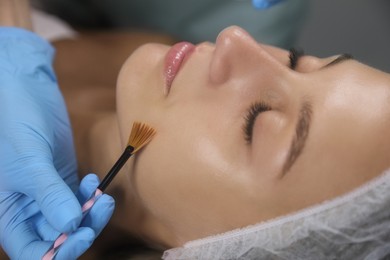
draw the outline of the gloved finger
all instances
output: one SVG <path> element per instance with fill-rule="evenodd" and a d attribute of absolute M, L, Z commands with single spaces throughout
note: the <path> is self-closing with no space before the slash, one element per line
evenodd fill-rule
<path fill-rule="evenodd" d="M 88 174 L 82 179 L 76 196 L 81 206 L 82 205 L 89 199 L 89 198 L 99 184 L 99 177 L 95 174 Z M 47 221 L 43 220 L 37 220 L 33 222 L 36 223 L 36 229 L 39 235 L 46 240 L 54 240 L 61 234 L 56 230 L 52 228 L 52 227 Z M 87 226 L 89 225 L 85 225 L 83 226 Z"/>
<path fill-rule="evenodd" d="M 83 220 L 80 226 L 91 227 L 95 232 L 97 236 L 106 225 L 111 217 L 113 213 L 115 205 L 114 199 L 110 196 L 106 194 L 102 194 L 95 202 L 95 203 Z M 89 199 L 96 189 L 99 183 L 98 177 L 94 174 L 89 174 L 84 177 L 80 184 L 78 197 L 82 204 Z"/>
<path fill-rule="evenodd" d="M 106 194 L 102 194 L 98 199 L 90 210 L 89 212 L 84 218 L 81 224 L 81 226 L 89 227 L 93 229 L 97 235 L 101 234 L 100 233 L 107 224 L 113 213 L 115 207 L 115 203 L 114 199 L 110 196 Z"/>
<path fill-rule="evenodd" d="M 255 8 L 260 9 L 266 9 L 271 7 L 284 0 L 252 0 L 252 3 Z"/>
<path fill-rule="evenodd" d="M 31 222 L 34 223 L 36 232 L 41 239 L 47 241 L 54 241 L 60 234 L 60 232 L 59 232 L 50 225 L 42 215 L 41 215 L 39 220 L 35 220 L 34 217 Z M 35 218 L 39 218 L 38 216 Z"/>
<path fill-rule="evenodd" d="M 61 178 L 53 166 L 45 164 L 44 166 L 40 166 L 28 167 L 32 172 L 24 175 L 35 176 L 28 181 L 23 182 L 24 184 L 23 189 L 27 195 L 31 197 L 35 200 L 43 214 L 51 226 L 52 226 L 58 231 L 68 233 L 75 230 L 80 224 L 82 216 L 80 205 L 76 197 L 71 190 Z"/>
<path fill-rule="evenodd" d="M 47 241 L 35 240 L 23 247 L 17 257 L 15 256 L 10 255 L 11 260 L 12 259 L 41 259 L 42 257 L 47 251 L 50 247 L 52 243 Z"/>
<path fill-rule="evenodd" d="M 92 244 L 95 238 L 95 234 L 93 230 L 89 228 L 85 227 L 81 227 L 71 234 L 68 237 L 65 242 L 61 245 L 55 258 L 57 260 L 71 260 L 76 259 L 82 255 Z"/>
<path fill-rule="evenodd" d="M 43 242 L 39 236 L 38 236 L 30 222 L 26 222 L 19 219 L 24 217 L 19 215 L 14 218 L 2 231 L 2 240 L 1 242 L 4 249 L 7 253 L 11 259 L 40 259 L 43 254 L 49 249 L 52 243 L 48 242 Z"/>
<path fill-rule="evenodd" d="M 77 193 L 77 197 L 78 199 L 80 204 L 83 205 L 91 196 L 95 191 L 98 186 L 100 181 L 97 175 L 95 174 L 91 173 L 87 175 L 81 180 L 81 181 L 78 192 Z"/>
<path fill-rule="evenodd" d="M 97 201 L 88 213 L 84 218 L 80 226 L 81 227 L 88 227 L 93 229 L 96 236 L 98 236 L 107 224 L 113 213 L 115 203 L 113 198 L 107 194 L 103 194 Z M 32 221 L 35 225 L 37 233 L 43 240 L 48 241 L 53 241 L 57 239 L 60 233 L 53 228 L 42 216 L 40 220 L 36 220 L 32 219 Z"/>

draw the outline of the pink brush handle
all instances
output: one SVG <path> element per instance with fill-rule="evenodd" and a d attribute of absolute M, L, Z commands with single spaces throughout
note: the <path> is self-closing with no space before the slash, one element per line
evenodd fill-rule
<path fill-rule="evenodd" d="M 65 242 L 68 236 L 64 233 L 62 233 L 55 241 L 52 246 L 46 253 L 42 258 L 42 260 L 51 260 L 54 258 L 58 251 L 60 246 Z M 95 193 L 94 193 L 90 199 L 86 201 L 82 207 L 83 219 L 85 216 L 89 211 L 103 192 L 99 189 L 96 189 Z"/>

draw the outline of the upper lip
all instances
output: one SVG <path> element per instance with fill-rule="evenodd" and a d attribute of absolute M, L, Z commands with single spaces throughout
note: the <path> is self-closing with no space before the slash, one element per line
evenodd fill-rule
<path fill-rule="evenodd" d="M 168 94 L 171 87 L 172 83 L 180 69 L 183 64 L 184 59 L 189 56 L 190 53 L 195 49 L 194 45 L 188 42 L 179 42 L 171 47 L 166 55 L 165 60 L 164 72 L 165 80 L 165 85 L 166 93 Z"/>

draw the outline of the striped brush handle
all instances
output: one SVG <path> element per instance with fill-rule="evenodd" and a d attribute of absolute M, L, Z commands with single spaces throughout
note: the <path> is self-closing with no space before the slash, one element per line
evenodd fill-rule
<path fill-rule="evenodd" d="M 66 240 L 68 236 L 67 234 L 63 233 L 55 240 L 55 241 L 51 247 L 42 258 L 42 260 L 51 260 L 54 258 L 58 251 L 60 247 Z M 96 190 L 92 195 L 84 204 L 82 207 L 83 218 L 87 215 L 89 211 L 95 203 L 97 200 L 103 193 L 100 189 L 96 189 Z"/>

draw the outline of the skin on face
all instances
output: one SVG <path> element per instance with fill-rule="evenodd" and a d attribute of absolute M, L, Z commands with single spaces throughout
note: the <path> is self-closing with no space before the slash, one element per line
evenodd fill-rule
<path fill-rule="evenodd" d="M 390 123 L 390 77 L 386 73 L 373 69 L 354 60 L 343 61 L 327 67 L 337 56 L 322 59 L 310 56 L 301 57 L 295 70 L 289 68 L 289 51 L 257 43 L 244 31 L 237 27 L 229 27 L 220 33 L 215 44 L 207 43 L 200 44 L 185 61 L 176 77 L 168 94 L 165 88 L 164 60 L 170 46 L 151 44 L 142 46 L 129 58 L 122 68 L 117 85 L 117 109 L 120 135 L 124 147 L 133 122 L 137 120 L 150 124 L 158 131 L 151 143 L 131 161 L 127 179 L 125 183 L 129 208 L 128 213 L 141 212 L 140 217 L 125 224 L 127 228 L 158 244 L 168 247 L 180 246 L 185 242 L 267 220 L 301 209 L 345 193 L 378 175 L 390 165 L 389 127 Z M 251 144 L 246 141 L 243 129 L 250 106 L 256 102 L 263 102 L 272 109 L 256 116 Z M 297 137 L 297 123 L 306 130 L 305 141 L 300 140 L 298 147 L 300 154 L 286 164 L 292 144 Z M 306 120 L 302 125 L 301 116 Z"/>

